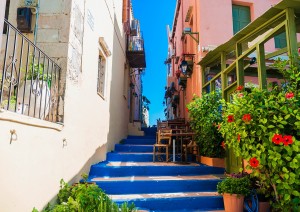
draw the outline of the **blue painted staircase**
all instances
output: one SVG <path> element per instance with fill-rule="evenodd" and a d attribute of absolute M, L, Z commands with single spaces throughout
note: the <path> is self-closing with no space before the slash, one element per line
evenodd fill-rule
<path fill-rule="evenodd" d="M 115 151 L 107 153 L 107 161 L 92 165 L 89 175 L 89 181 L 94 182 L 108 194 L 116 203 L 120 204 L 124 202 L 134 203 L 136 207 L 140 208 L 140 211 L 171 212 L 182 211 L 223 211 L 224 209 L 222 196 L 218 195 L 216 191 L 216 186 L 225 169 L 202 165 L 197 163 L 182 164 L 159 162 L 153 163 L 153 145 L 155 141 L 156 128 L 144 128 L 145 136 L 129 136 L 120 143 L 115 145 Z"/>

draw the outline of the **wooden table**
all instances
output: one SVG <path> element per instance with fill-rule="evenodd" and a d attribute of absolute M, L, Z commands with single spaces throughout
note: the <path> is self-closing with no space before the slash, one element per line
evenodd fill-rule
<path fill-rule="evenodd" d="M 173 136 L 177 138 L 180 138 L 180 148 L 181 162 L 187 163 L 187 159 L 186 157 L 184 162 L 183 160 L 183 138 L 186 137 L 192 137 L 191 141 L 192 140 L 193 140 L 194 135 L 195 137 L 195 133 L 193 132 L 188 132 L 178 131 L 180 132 L 172 133 L 172 137 Z M 173 140 L 173 162 L 175 162 L 175 143 Z M 186 145 L 187 147 L 187 144 Z"/>

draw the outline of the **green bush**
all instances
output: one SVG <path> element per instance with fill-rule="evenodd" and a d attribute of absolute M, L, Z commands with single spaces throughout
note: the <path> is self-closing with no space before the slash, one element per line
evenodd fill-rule
<path fill-rule="evenodd" d="M 186 106 L 189 112 L 190 122 L 191 127 L 196 134 L 196 140 L 200 148 L 200 153 L 202 156 L 223 158 L 225 155 L 225 150 L 221 146 L 223 139 L 222 135 L 218 132 L 217 127 L 218 129 L 217 123 L 221 122 L 222 118 L 221 111 L 221 96 L 219 92 L 214 93 L 203 94 L 202 98 L 198 97 L 194 97 L 192 102 L 191 102 Z"/>
<path fill-rule="evenodd" d="M 275 199 L 273 206 L 279 210 L 292 209 L 299 210 L 300 204 L 300 181 L 299 177 L 300 169 L 300 85 L 300 73 L 298 67 L 292 66 L 286 70 L 286 62 L 279 62 L 279 66 L 287 82 L 280 87 L 275 87 L 271 90 L 259 90 L 254 88 L 249 91 L 237 91 L 231 103 L 223 103 L 223 121 L 221 125 L 220 131 L 225 138 L 226 145 L 234 150 L 235 154 L 247 160 L 249 164 L 247 168 L 253 170 L 251 175 L 258 178 L 265 191 L 273 190 L 271 194 Z"/>
<path fill-rule="evenodd" d="M 229 176 L 224 180 L 218 183 L 217 188 L 218 193 L 221 194 L 227 193 L 230 194 L 236 194 L 246 196 L 250 194 L 251 188 L 251 181 L 249 176 L 242 173 L 243 174 L 232 174 Z"/>
<path fill-rule="evenodd" d="M 127 203 L 123 203 L 120 207 L 115 203 L 95 184 L 91 183 L 87 183 L 85 179 L 83 183 L 77 183 L 73 185 L 70 185 L 62 180 L 60 182 L 60 190 L 57 196 L 57 203 L 53 205 L 48 204 L 48 206 L 41 212 L 131 212 L 136 211 L 134 204 L 128 205 Z M 32 212 L 38 212 L 38 210 L 34 208 Z"/>

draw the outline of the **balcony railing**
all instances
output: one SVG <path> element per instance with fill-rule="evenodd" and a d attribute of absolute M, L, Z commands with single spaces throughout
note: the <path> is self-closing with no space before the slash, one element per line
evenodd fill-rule
<path fill-rule="evenodd" d="M 3 109 L 25 115 L 36 118 L 53 122 L 58 122 L 59 85 L 61 68 L 41 50 L 36 46 L 17 29 L 6 20 L 5 19 L 6 35 L 3 35 L 3 43 L 4 53 L 0 55 L 0 105 Z"/>
<path fill-rule="evenodd" d="M 128 37 L 127 50 L 127 56 L 131 68 L 145 68 L 146 66 L 145 54 L 144 47 L 144 39 L 139 36 L 130 36 Z"/>

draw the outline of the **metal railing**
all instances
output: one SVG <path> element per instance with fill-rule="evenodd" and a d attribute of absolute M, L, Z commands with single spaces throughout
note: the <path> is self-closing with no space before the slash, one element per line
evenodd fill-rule
<path fill-rule="evenodd" d="M 2 48 L 0 60 L 0 103 L 1 108 L 14 112 L 36 118 L 53 122 L 58 122 L 59 85 L 60 79 L 60 72 L 61 68 L 41 50 L 36 46 L 17 29 L 6 20 L 5 19 L 6 35 L 3 35 Z"/>
<path fill-rule="evenodd" d="M 144 51 L 144 42 L 143 38 L 142 38 L 138 36 L 129 36 L 128 39 L 128 49 L 126 50 L 134 52 L 135 51 Z"/>

